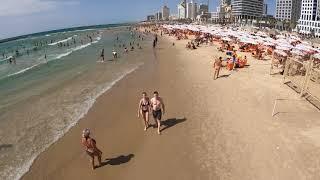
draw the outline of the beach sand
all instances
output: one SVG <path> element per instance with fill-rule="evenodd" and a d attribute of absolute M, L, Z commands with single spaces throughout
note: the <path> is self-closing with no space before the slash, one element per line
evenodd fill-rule
<path fill-rule="evenodd" d="M 264 180 L 276 179 L 283 180 L 320 179 L 319 169 L 320 165 L 318 158 L 320 154 L 320 114 L 311 104 L 298 98 L 298 94 L 282 83 L 281 76 L 269 76 L 270 61 L 256 61 L 249 56 L 249 67 L 230 72 L 224 69 L 221 73 L 222 77 L 214 81 L 212 77 L 212 56 L 220 56 L 215 46 L 205 46 L 193 51 L 184 48 L 187 41 L 177 41 L 175 46 L 170 45 L 174 40 L 170 37 L 163 37 L 152 59 L 140 68 L 118 82 L 115 86 L 100 97 L 85 117 L 63 137 L 37 158 L 30 170 L 22 179 L 93 179 L 132 180 L 151 179 L 158 180 L 181 179 L 185 180 L 210 179 L 237 180 L 241 179 Z M 163 118 L 162 135 L 157 135 L 155 128 L 149 128 L 147 132 L 143 131 L 142 120 L 137 118 L 137 106 L 142 92 L 147 91 L 150 97 L 155 89 L 159 91 L 165 102 L 167 111 Z M 95 170 L 91 169 L 89 161 L 80 143 L 81 131 L 85 128 L 90 128 L 99 148 L 103 151 L 103 159 L 108 159 L 106 165 Z M 278 103 L 276 116 L 271 116 L 274 100 L 278 98 L 289 99 Z"/>

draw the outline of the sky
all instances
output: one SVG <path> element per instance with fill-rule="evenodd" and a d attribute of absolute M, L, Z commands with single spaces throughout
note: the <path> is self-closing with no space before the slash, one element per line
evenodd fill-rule
<path fill-rule="evenodd" d="M 144 20 L 146 16 L 160 10 L 161 6 L 165 4 L 168 5 L 171 10 L 171 14 L 175 14 L 177 11 L 177 5 L 181 0 L 1 0 L 0 13 L 0 20 L 1 24 L 0 29 L 0 39 L 2 39 L 26 34 L 70 27 L 100 24 L 131 22 Z M 269 14 L 274 14 L 275 4 L 275 0 L 265 0 L 269 5 Z M 217 5 L 219 0 L 210 0 L 210 11 L 215 11 Z M 206 0 L 196 0 L 199 3 L 208 1 Z"/>

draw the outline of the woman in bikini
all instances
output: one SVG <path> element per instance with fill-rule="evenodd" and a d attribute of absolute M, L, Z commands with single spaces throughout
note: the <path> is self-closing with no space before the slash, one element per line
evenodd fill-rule
<path fill-rule="evenodd" d="M 96 141 L 92 138 L 90 136 L 90 130 L 88 129 L 84 129 L 82 135 L 82 144 L 84 147 L 86 152 L 91 158 L 90 160 L 92 164 L 92 169 L 95 169 L 96 167 L 94 161 L 96 155 L 98 158 L 99 165 L 100 167 L 102 163 L 101 160 L 102 152 L 98 149 L 96 145 Z"/>
<path fill-rule="evenodd" d="M 139 118 L 141 114 L 142 115 L 144 122 L 144 127 L 145 125 L 144 131 L 146 131 L 149 126 L 149 114 L 151 106 L 149 98 L 147 97 L 147 93 L 145 92 L 142 93 L 142 98 L 139 103 L 138 110 L 138 116 Z"/>

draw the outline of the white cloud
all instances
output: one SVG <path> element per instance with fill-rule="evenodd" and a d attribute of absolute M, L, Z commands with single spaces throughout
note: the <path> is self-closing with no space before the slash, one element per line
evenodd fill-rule
<path fill-rule="evenodd" d="M 75 5 L 79 3 L 76 1 L 64 1 L 66 2 L 61 1 L 47 0 L 46 1 L 42 0 L 1 0 L 0 13 L 0 17 L 9 16 L 18 16 L 25 15 L 42 12 L 49 11 L 54 9 L 58 6 L 63 4 L 64 5 Z"/>

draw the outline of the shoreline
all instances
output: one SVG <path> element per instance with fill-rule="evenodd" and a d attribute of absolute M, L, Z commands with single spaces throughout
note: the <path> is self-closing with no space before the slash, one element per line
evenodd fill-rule
<path fill-rule="evenodd" d="M 230 72 L 223 69 L 221 73 L 223 77 L 214 82 L 211 76 L 211 64 L 213 55 L 219 55 L 215 46 L 205 46 L 193 51 L 184 50 L 185 41 L 175 41 L 176 45 L 171 47 L 172 37 L 163 37 L 160 42 L 160 46 L 154 54 L 155 59 L 148 62 L 140 68 L 122 79 L 109 90 L 100 96 L 84 118 L 80 120 L 78 124 L 70 129 L 64 136 L 39 156 L 33 164 L 28 173 L 24 175 L 22 179 L 149 179 L 240 179 L 302 179 L 308 176 L 312 179 L 318 179 L 316 172 L 318 165 L 310 162 L 320 154 L 316 144 L 309 141 L 317 141 L 312 131 L 300 126 L 302 118 L 309 125 L 320 126 L 317 121 L 318 117 L 311 104 L 303 102 L 284 104 L 281 108 L 311 113 L 299 115 L 282 114 L 274 118 L 270 116 L 274 99 L 278 97 L 298 97 L 291 89 L 281 83 L 281 78 L 276 76 L 272 77 L 268 74 L 266 62 L 255 60 L 248 55 L 250 67 Z M 143 131 L 142 120 L 135 117 L 137 103 L 143 90 L 149 94 L 157 89 L 167 105 L 167 113 L 164 118 L 163 132 L 161 136 L 157 135 L 155 129 L 149 128 L 147 132 Z M 80 144 L 81 130 L 87 127 L 91 129 L 98 146 L 104 152 L 103 159 L 107 161 L 107 165 L 92 171 Z M 304 154 L 314 153 L 306 158 Z"/>
<path fill-rule="evenodd" d="M 88 108 L 91 108 L 92 104 L 99 95 L 110 87 L 114 85 L 113 81 L 119 81 L 124 75 L 129 73 L 134 69 L 145 63 L 136 58 L 140 51 L 130 52 L 130 62 L 126 61 L 129 59 L 125 54 L 118 63 L 108 62 L 103 65 L 93 62 L 91 67 L 86 69 L 81 67 L 77 69 L 75 66 L 69 66 L 73 69 L 69 73 L 56 75 L 48 81 L 42 80 L 42 89 L 32 85 L 26 86 L 30 89 L 24 89 L 25 94 L 22 94 L 19 103 L 14 103 L 10 104 L 16 111 L 10 110 L 9 106 L 4 112 L 2 117 L 12 117 L 2 119 L 12 119 L 8 123 L 2 122 L 8 127 L 13 127 L 13 136 L 7 134 L 8 138 L 3 140 L 12 143 L 4 152 L 3 160 L 1 164 L 3 178 L 7 179 L 19 179 L 24 173 L 28 171 L 30 167 L 38 156 L 60 138 L 73 126 L 79 121 L 79 117 L 86 113 Z M 19 139 L 20 142 L 15 143 L 15 131 L 23 132 L 19 134 L 24 134 L 24 139 Z M 35 141 L 31 145 L 27 145 L 24 149 L 22 142 L 28 142 Z M 69 59 L 76 60 L 80 63 L 81 59 L 70 56 Z M 84 57 L 92 57 L 90 49 L 86 51 L 89 55 Z M 40 113 L 43 106 L 47 113 Z M 105 31 L 103 35 L 108 36 L 109 31 Z M 26 91 L 33 88 L 36 89 L 36 93 L 33 91 Z M 13 151 L 9 152 L 10 147 L 14 147 Z M 51 70 L 49 69 L 42 69 L 43 72 Z M 6 134 L 4 128 L 1 134 Z M 15 123 L 22 119 L 22 123 Z M 62 63 L 71 61 L 58 61 Z M 25 114 L 26 116 L 19 116 L 19 114 Z M 27 96 L 29 92 L 33 96 Z M 33 107 L 29 106 L 32 101 Z M 11 155 L 16 152 L 17 156 Z M 17 114 L 17 119 L 13 117 Z M 22 158 L 18 157 L 23 154 Z M 85 73 L 80 74 L 80 71 Z M 13 169 L 15 173 L 12 173 Z"/>
<path fill-rule="evenodd" d="M 21 174 L 23 175 L 18 175 L 16 179 L 20 179 L 24 177 L 30 170 L 33 165 L 33 164 L 41 155 L 43 153 L 49 149 L 49 148 L 62 139 L 63 139 L 66 134 L 69 133 L 70 130 L 79 124 L 82 119 L 84 119 L 87 114 L 93 107 L 96 102 L 100 97 L 101 96 L 106 93 L 113 88 L 113 86 L 117 84 L 120 81 L 128 76 L 132 73 L 136 71 L 143 66 L 145 65 L 143 64 L 141 64 L 136 67 L 130 70 L 118 78 L 116 79 L 107 87 L 101 92 L 98 95 L 97 93 L 97 97 L 93 98 L 93 104 L 89 106 L 87 110 L 85 110 L 85 112 L 75 119 L 79 119 L 73 123 L 68 126 L 65 133 L 61 135 L 57 136 L 53 143 L 52 143 L 45 147 L 43 149 L 40 153 L 35 155 L 30 162 L 28 162 L 24 169 L 29 169 L 25 172 Z"/>
<path fill-rule="evenodd" d="M 42 175 L 35 171 L 40 167 L 36 164 L 41 163 L 39 164 L 45 163 L 48 154 L 50 154 L 51 149 L 55 149 L 56 146 L 61 146 L 58 144 L 64 143 L 65 139 L 70 135 L 74 136 L 74 131 L 79 131 L 79 127 L 83 126 L 83 124 L 88 124 L 92 118 L 87 116 L 94 116 L 96 109 L 101 108 L 100 102 L 106 99 L 110 99 L 111 94 L 118 89 L 119 84 L 122 84 L 128 81 L 132 83 L 132 79 L 137 79 L 136 74 L 143 74 L 137 76 L 146 76 L 146 71 L 150 71 L 150 69 L 154 69 L 155 64 L 157 60 L 150 60 L 154 62 L 148 62 L 144 64 L 129 74 L 125 76 L 116 83 L 108 90 L 98 97 L 93 105 L 89 110 L 87 114 L 82 118 L 73 126 L 62 137 L 43 152 L 39 155 L 33 163 L 30 169 L 27 173 L 23 175 L 21 179 L 34 179 Z M 141 131 L 143 134 L 142 127 L 142 121 L 140 124 L 140 120 L 135 117 L 136 112 L 131 115 L 137 119 L 136 125 L 138 129 L 141 124 Z M 86 155 L 81 153 L 82 161 L 84 158 L 83 165 L 90 170 L 91 170 L 87 164 L 87 160 L 84 156 Z M 94 136 L 96 137 L 98 142 L 98 147 L 100 141 L 98 137 L 96 132 L 93 132 Z M 91 126 L 96 127 L 96 125 L 90 123 L 89 127 Z M 82 151 L 81 145 L 79 143 L 79 150 Z M 113 124 L 118 124 L 115 122 L 107 122 Z M 137 96 L 139 96 L 141 92 L 137 92 Z M 149 131 L 154 131 L 151 127 Z M 183 120 L 182 116 L 179 120 Z M 134 111 L 136 108 L 134 105 Z M 82 131 L 80 128 L 80 132 Z M 133 80 L 136 81 L 138 80 Z"/>

